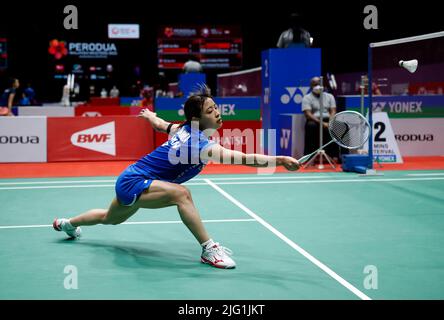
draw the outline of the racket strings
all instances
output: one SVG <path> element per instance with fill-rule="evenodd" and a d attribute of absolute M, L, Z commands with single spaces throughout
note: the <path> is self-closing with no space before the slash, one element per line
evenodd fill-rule
<path fill-rule="evenodd" d="M 361 115 L 354 113 L 345 113 L 339 114 L 330 121 L 329 126 L 329 130 L 332 137 L 341 145 L 347 148 L 356 148 L 361 146 L 367 141 L 369 134 L 369 127 L 367 122 Z"/>

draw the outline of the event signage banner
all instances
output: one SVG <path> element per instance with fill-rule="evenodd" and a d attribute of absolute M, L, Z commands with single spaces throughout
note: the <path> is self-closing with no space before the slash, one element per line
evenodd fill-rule
<path fill-rule="evenodd" d="M 218 107 L 222 117 L 225 120 L 260 120 L 260 97 L 215 97 L 214 100 Z M 155 109 L 158 116 L 168 121 L 181 121 L 185 119 L 183 107 L 186 100 L 186 98 L 157 98 L 155 101 Z"/>
<path fill-rule="evenodd" d="M 48 118 L 48 161 L 84 161 L 107 160 L 136 160 L 153 150 L 154 133 L 148 122 L 143 119 L 132 116 L 104 116 L 102 117 L 84 117 L 62 118 Z"/>
<path fill-rule="evenodd" d="M 47 117 L 0 117 L 0 162 L 47 162 L 47 137 Z"/>

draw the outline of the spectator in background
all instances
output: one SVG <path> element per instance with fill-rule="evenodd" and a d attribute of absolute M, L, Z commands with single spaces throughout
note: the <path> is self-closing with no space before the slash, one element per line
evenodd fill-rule
<path fill-rule="evenodd" d="M 183 72 L 185 73 L 189 73 L 196 72 L 198 73 L 203 71 L 202 65 L 199 63 L 197 57 L 193 56 L 191 56 L 188 61 L 184 64 L 183 68 Z"/>
<path fill-rule="evenodd" d="M 311 93 L 303 97 L 302 104 L 302 110 L 306 118 L 305 131 L 305 141 L 304 154 L 309 154 L 320 147 L 319 134 L 320 129 L 319 127 L 321 123 L 323 127 L 323 144 L 328 143 L 331 139 L 328 129 L 328 120 L 336 114 L 336 104 L 335 99 L 332 94 L 325 92 L 320 85 L 320 77 L 313 77 L 310 82 L 311 89 L 312 89 Z M 330 144 L 324 151 L 336 161 L 338 161 L 339 153 L 338 147 L 334 144 Z M 320 116 L 321 96 L 322 93 L 322 98 L 323 114 Z"/>
<path fill-rule="evenodd" d="M 110 96 L 111 98 L 115 98 L 119 97 L 120 92 L 119 91 L 115 85 L 114 85 L 112 89 L 110 91 Z"/>
<path fill-rule="evenodd" d="M 14 105 L 14 101 L 16 94 L 18 88 L 19 88 L 20 84 L 18 79 L 15 78 L 11 80 L 10 88 L 5 89 L 0 99 L 0 116 L 14 116 L 12 112 L 12 106 Z"/>
<path fill-rule="evenodd" d="M 155 97 L 163 97 L 167 96 L 169 87 L 168 82 L 168 80 L 164 72 L 162 71 L 158 73 L 158 75 L 157 84 L 154 86 L 155 90 Z"/>
<path fill-rule="evenodd" d="M 37 105 L 37 100 L 36 102 L 35 95 L 36 97 L 35 91 L 32 87 L 31 83 L 29 82 L 28 81 L 26 87 L 24 90 L 25 102 L 27 98 L 28 102 L 29 100 L 29 105 Z M 25 104 L 20 104 L 23 105 Z"/>
<path fill-rule="evenodd" d="M 141 106 L 147 108 L 151 111 L 154 111 L 153 89 L 152 87 L 146 86 L 145 86 L 143 90 L 141 92 L 140 96 L 143 98 L 141 102 Z"/>
<path fill-rule="evenodd" d="M 382 93 L 380 87 L 376 82 L 372 82 L 372 95 L 376 95 L 377 96 L 382 95 Z M 355 89 L 356 94 L 360 94 L 361 92 L 361 86 L 360 88 L 359 83 L 356 82 Z M 365 83 L 364 94 L 367 95 L 368 95 L 368 82 Z"/>
<path fill-rule="evenodd" d="M 375 95 L 382 95 L 382 93 L 380 89 L 378 84 L 374 82 L 372 84 L 372 94 Z"/>
<path fill-rule="evenodd" d="M 19 102 L 19 106 L 30 106 L 31 104 L 30 100 L 26 95 L 24 91 L 22 94 L 22 96 Z"/>
<path fill-rule="evenodd" d="M 302 17 L 296 13 L 292 13 L 290 17 L 289 24 L 289 29 L 282 32 L 277 43 L 277 47 L 280 48 L 303 47 L 307 48 L 311 47 L 312 41 L 310 34 L 307 30 L 303 29 L 303 24 Z"/>

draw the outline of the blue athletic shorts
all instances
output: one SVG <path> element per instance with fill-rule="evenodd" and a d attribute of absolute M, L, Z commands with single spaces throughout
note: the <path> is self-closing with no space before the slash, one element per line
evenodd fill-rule
<path fill-rule="evenodd" d="M 118 201 L 121 205 L 128 206 L 132 206 L 139 198 L 143 191 L 149 188 L 153 180 L 148 178 L 144 174 L 144 172 L 137 168 L 133 165 L 129 165 L 125 170 L 118 178 L 116 182 L 115 189 Z"/>

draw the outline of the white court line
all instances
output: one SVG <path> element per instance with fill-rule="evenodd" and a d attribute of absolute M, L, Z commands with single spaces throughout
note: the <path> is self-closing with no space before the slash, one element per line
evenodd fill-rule
<path fill-rule="evenodd" d="M 444 173 L 419 173 L 417 174 L 407 174 L 407 176 L 444 176 Z"/>
<path fill-rule="evenodd" d="M 305 184 L 328 183 L 353 183 L 376 182 L 385 182 L 408 181 L 423 181 L 440 180 L 444 180 L 444 177 L 425 177 L 423 178 L 388 178 L 346 179 L 320 180 L 306 180 L 290 181 L 286 180 L 274 181 L 247 181 L 219 182 L 218 185 L 247 185 L 270 184 Z M 114 183 L 109 185 L 78 185 L 56 186 L 39 186 L 17 187 L 0 187 L 0 190 L 15 190 L 38 189 L 53 189 L 76 188 L 91 188 L 110 187 L 114 187 Z M 200 182 L 195 183 L 191 182 L 192 183 L 185 183 L 184 186 L 205 186 L 208 184 L 206 182 L 198 183 Z"/>
<path fill-rule="evenodd" d="M 57 184 L 65 184 L 88 183 L 115 183 L 117 180 L 59 180 L 57 181 L 36 181 L 14 182 L 0 182 L 0 185 L 36 185 Z M 300 175 L 298 176 L 285 176 L 281 177 L 275 176 L 269 176 L 239 177 L 234 177 L 230 178 L 226 177 L 217 178 L 210 178 L 214 181 L 225 180 L 248 180 L 271 179 L 318 179 L 327 178 L 324 176 L 304 176 Z M 204 178 L 197 178 L 192 181 L 204 181 Z"/>
<path fill-rule="evenodd" d="M 252 185 L 259 184 L 301 184 L 332 183 L 351 183 L 374 182 L 382 182 L 405 181 L 417 181 L 440 180 L 444 180 L 444 177 L 441 178 L 437 177 L 433 177 L 429 178 L 373 178 L 365 179 L 359 178 L 361 179 L 355 179 L 319 180 L 309 181 L 311 180 L 293 181 L 265 181 L 243 182 L 218 182 L 218 185 L 233 185 L 254 184 Z M 192 185 L 191 183 L 188 185 Z"/>
<path fill-rule="evenodd" d="M 264 176 L 244 177 L 234 177 L 230 178 L 228 177 L 214 178 L 210 178 L 213 181 L 235 180 L 256 180 L 267 179 L 271 180 L 286 179 L 318 179 L 327 178 L 324 176 L 307 176 L 299 175 L 297 176 L 281 176 L 283 177 L 275 176 Z M 193 179 L 193 181 L 197 180 L 204 181 L 208 179 L 208 178 L 199 178 L 197 179 Z"/>
<path fill-rule="evenodd" d="M 155 224 L 180 224 L 184 223 L 180 220 L 177 220 L 173 221 L 156 221 L 134 222 L 125 222 L 121 224 L 128 225 L 134 225 Z M 236 222 L 252 222 L 257 220 L 251 219 L 223 219 L 216 220 L 218 219 L 214 220 L 201 220 L 205 223 L 215 223 Z M 9 229 L 30 228 L 37 228 L 52 227 L 52 224 L 48 225 L 28 225 L 6 226 L 0 226 L 0 229 Z"/>
<path fill-rule="evenodd" d="M 116 185 L 112 184 L 108 184 L 110 185 L 74 185 L 54 186 L 39 186 L 19 187 L 0 187 L 0 190 L 17 190 L 36 189 L 56 189 L 75 188 L 92 188 L 109 187 L 113 187 Z"/>
<path fill-rule="evenodd" d="M 116 180 L 63 180 L 61 181 L 36 181 L 16 182 L 0 182 L 0 185 L 27 185 L 52 184 L 61 184 L 82 183 L 115 183 Z"/>
<path fill-rule="evenodd" d="M 272 226 L 267 222 L 245 206 L 210 180 L 206 178 L 206 182 L 230 201 L 240 208 L 274 234 L 317 266 L 353 293 L 363 300 L 371 300 L 371 298 L 366 295 L 344 279 L 324 264 L 310 254 L 288 238 L 283 234 Z"/>

